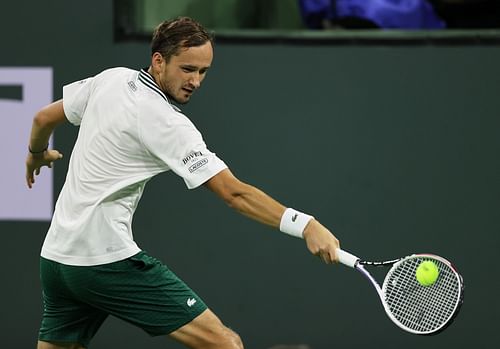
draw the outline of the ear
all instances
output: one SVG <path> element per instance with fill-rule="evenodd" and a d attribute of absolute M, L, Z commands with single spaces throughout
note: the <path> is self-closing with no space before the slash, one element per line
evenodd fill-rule
<path fill-rule="evenodd" d="M 151 64 L 153 68 L 154 69 L 152 70 L 159 71 L 161 70 L 163 65 L 165 62 L 164 58 L 163 57 L 159 52 L 155 52 L 152 56 Z"/>

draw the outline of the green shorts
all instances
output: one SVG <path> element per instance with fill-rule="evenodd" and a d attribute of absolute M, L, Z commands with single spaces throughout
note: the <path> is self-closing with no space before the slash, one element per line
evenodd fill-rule
<path fill-rule="evenodd" d="M 207 308 L 203 301 L 180 279 L 162 263 L 144 252 L 140 253 L 122 261 L 96 266 L 69 266 L 41 258 L 40 270 L 43 293 L 44 311 L 38 340 L 53 342 L 65 342 L 78 343 L 86 347 L 109 314 L 141 328 L 152 336 L 165 335 L 170 333 L 193 320 Z"/>

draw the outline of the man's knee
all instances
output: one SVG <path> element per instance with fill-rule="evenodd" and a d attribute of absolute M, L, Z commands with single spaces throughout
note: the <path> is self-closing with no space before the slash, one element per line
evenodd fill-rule
<path fill-rule="evenodd" d="M 234 349 L 243 349 L 243 345 L 242 341 L 240 337 L 237 333 L 230 329 L 222 325 L 218 330 L 206 335 L 202 337 L 199 344 L 196 348 L 209 349 L 215 348 Z"/>
<path fill-rule="evenodd" d="M 191 348 L 202 349 L 243 349 L 243 344 L 239 335 L 235 332 L 223 324 L 217 317 L 217 316 L 208 309 L 192 321 L 170 334 L 171 337 L 176 340 Z"/>
<path fill-rule="evenodd" d="M 243 345 L 242 341 L 240 337 L 237 333 L 230 329 L 226 327 L 227 335 L 226 333 L 226 338 L 228 345 L 229 343 L 229 348 L 239 349 L 243 349 Z"/>

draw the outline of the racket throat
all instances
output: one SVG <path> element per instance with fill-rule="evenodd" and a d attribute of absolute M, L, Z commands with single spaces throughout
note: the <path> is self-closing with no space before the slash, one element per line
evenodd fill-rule
<path fill-rule="evenodd" d="M 367 278 L 376 290 L 381 300 L 383 301 L 383 295 L 381 287 L 371 274 L 367 271 L 366 270 L 362 264 L 357 263 L 355 267 L 359 272 Z"/>

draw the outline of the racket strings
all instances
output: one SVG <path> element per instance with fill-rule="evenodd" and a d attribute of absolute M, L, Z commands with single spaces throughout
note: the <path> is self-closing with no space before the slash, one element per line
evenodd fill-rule
<path fill-rule="evenodd" d="M 450 302 L 446 293 L 440 292 L 434 292 L 432 300 L 429 299 L 429 288 L 424 288 L 414 281 L 413 266 L 407 271 L 401 267 L 400 273 L 393 275 L 398 278 L 396 283 L 394 279 L 391 285 L 388 289 L 393 289 L 393 295 L 397 297 L 397 301 L 390 307 L 399 320 L 406 326 L 415 330 L 426 330 L 428 325 L 432 329 L 445 321 L 449 315 L 447 310 L 453 307 L 453 302 Z M 388 292 L 387 302 L 390 303 L 391 299 L 390 293 Z M 443 285 L 443 278 L 438 283 Z M 433 286 L 438 287 L 437 281 Z M 431 305 L 428 301 L 432 301 Z"/>
<path fill-rule="evenodd" d="M 442 323 L 445 322 L 449 315 L 447 310 L 450 309 L 450 303 L 445 295 L 438 293 L 435 294 L 431 304 L 429 304 L 429 296 L 427 290 L 417 284 L 412 285 L 413 289 L 403 290 L 404 292 L 398 294 L 404 301 L 410 294 L 411 297 L 410 303 L 405 304 L 402 300 L 398 305 L 398 316 L 400 321 L 410 328 L 417 330 L 431 330 Z"/>
<path fill-rule="evenodd" d="M 403 261 L 388 274 L 384 283 L 384 296 L 388 311 L 392 314 L 399 323 L 412 330 L 419 332 L 432 332 L 445 324 L 453 315 L 458 305 L 461 287 L 458 275 L 446 264 L 438 260 L 433 260 L 439 268 L 439 274 L 438 278 L 434 284 L 430 286 L 423 286 L 418 283 L 415 276 L 416 270 L 419 264 L 424 260 L 429 260 L 429 258 L 414 257 Z"/>

